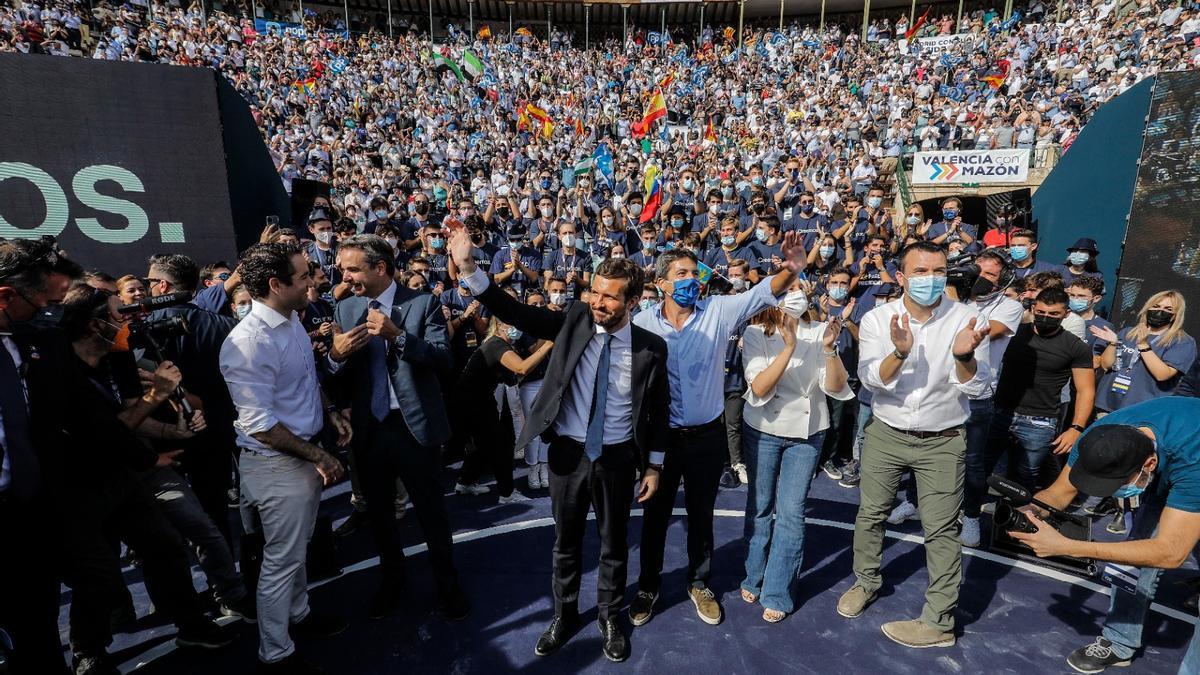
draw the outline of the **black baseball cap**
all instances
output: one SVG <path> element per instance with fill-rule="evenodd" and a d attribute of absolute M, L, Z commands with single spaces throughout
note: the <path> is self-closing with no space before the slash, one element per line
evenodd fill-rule
<path fill-rule="evenodd" d="M 1085 494 L 1095 496 L 1105 496 L 1110 495 L 1129 481 L 1131 477 L 1141 469 L 1147 459 L 1154 451 L 1154 441 L 1135 426 L 1111 424 L 1096 426 L 1088 430 L 1078 441 L 1078 453 L 1069 477 L 1072 485 Z"/>

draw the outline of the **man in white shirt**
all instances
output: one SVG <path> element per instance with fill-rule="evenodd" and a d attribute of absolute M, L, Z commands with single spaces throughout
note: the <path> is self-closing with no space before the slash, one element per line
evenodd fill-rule
<path fill-rule="evenodd" d="M 308 606 L 305 569 L 307 547 L 316 519 L 322 486 L 336 482 L 344 472 L 338 460 L 312 442 L 322 430 L 322 407 L 337 432 L 339 445 L 350 442 L 350 424 L 327 403 L 318 384 L 311 343 L 297 313 L 308 306 L 308 291 L 312 285 L 308 263 L 297 246 L 286 244 L 260 244 L 247 251 L 238 267 L 243 282 L 254 301 L 252 310 L 229 334 L 221 349 L 220 366 L 238 415 L 234 425 L 241 454 L 240 467 L 244 525 L 247 531 L 261 531 L 265 542 L 257 590 L 260 672 L 308 672 L 312 668 L 298 659 L 288 628 L 302 636 L 330 636 L 347 628 L 344 621 L 314 614 Z"/>
<path fill-rule="evenodd" d="M 838 613 L 847 618 L 860 617 L 883 583 L 880 573 L 884 524 L 903 472 L 911 470 L 916 480 L 930 582 L 920 619 L 888 622 L 881 627 L 889 638 L 908 647 L 944 647 L 954 645 L 954 613 L 962 576 L 961 551 L 957 522 L 963 499 L 965 444 L 964 425 L 970 413 L 968 397 L 981 394 L 991 381 L 986 357 L 977 361 L 975 352 L 987 335 L 987 326 L 980 322 L 977 310 L 944 295 L 947 265 L 945 250 L 929 242 L 917 242 L 902 250 L 897 278 L 906 293 L 900 301 L 878 306 L 863 317 L 860 326 L 859 379 L 873 393 L 873 418 L 867 427 L 861 463 L 860 505 L 854 532 L 854 569 L 857 581 L 838 601 Z"/>

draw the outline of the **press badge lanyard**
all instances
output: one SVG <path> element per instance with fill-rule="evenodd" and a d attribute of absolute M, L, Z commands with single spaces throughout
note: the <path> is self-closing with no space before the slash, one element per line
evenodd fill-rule
<path fill-rule="evenodd" d="M 1129 349 L 1122 343 L 1122 351 L 1130 355 L 1128 366 L 1121 368 L 1114 378 L 1111 387 L 1112 393 L 1123 396 L 1127 393 L 1131 385 L 1133 369 L 1141 359 L 1140 354 L 1136 349 L 1136 344 L 1134 349 Z M 1158 341 L 1158 336 L 1151 336 L 1147 338 L 1147 342 L 1152 349 Z"/>

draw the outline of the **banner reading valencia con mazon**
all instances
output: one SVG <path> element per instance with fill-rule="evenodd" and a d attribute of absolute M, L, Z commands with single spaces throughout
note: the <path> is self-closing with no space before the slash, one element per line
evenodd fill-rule
<path fill-rule="evenodd" d="M 971 184 L 1024 183 L 1028 181 L 1030 154 L 1029 149 L 1007 149 L 1003 150 L 974 150 L 919 152 L 914 154 L 912 183 L 924 185 L 931 184 Z"/>

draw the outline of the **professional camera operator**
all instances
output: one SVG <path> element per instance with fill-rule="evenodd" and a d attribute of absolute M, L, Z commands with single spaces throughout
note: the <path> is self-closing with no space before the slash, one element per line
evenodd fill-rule
<path fill-rule="evenodd" d="M 179 405 L 177 391 L 182 375 L 171 361 L 161 362 L 149 378 L 149 386 L 145 392 L 128 342 L 129 320 L 118 312 L 120 303 L 115 295 L 83 285 L 75 285 L 65 298 L 62 326 L 87 377 L 103 395 L 110 408 L 126 426 L 141 438 L 154 441 L 160 457 L 153 468 L 138 475 L 150 491 L 170 525 L 196 547 L 197 558 L 223 614 L 254 619 L 254 607 L 241 576 L 235 566 L 232 550 L 210 517 L 205 513 L 190 486 L 172 465 L 181 441 L 191 438 L 205 428 L 203 412 L 195 409 L 189 414 Z M 170 400 L 173 406 L 164 406 Z"/>
<path fill-rule="evenodd" d="M 196 495 L 204 509 L 226 538 L 230 540 L 227 492 L 230 487 L 236 444 L 233 428 L 234 408 L 219 367 L 219 355 L 222 343 L 236 323 L 233 319 L 205 309 L 209 293 L 222 287 L 215 285 L 185 304 L 157 309 L 146 320 L 151 325 L 177 316 L 187 323 L 187 332 L 162 340 L 162 357 L 175 363 L 183 374 L 183 386 L 202 401 L 208 429 L 181 445 L 186 450 L 180 458 Z M 195 293 L 199 282 L 199 267 L 187 256 L 175 254 L 151 256 L 147 278 L 151 297 L 173 292 Z"/>
<path fill-rule="evenodd" d="M 1073 652 L 1066 661 L 1076 671 L 1095 674 L 1111 666 L 1127 666 L 1141 645 L 1144 620 L 1163 569 L 1180 568 L 1200 540 L 1200 410 L 1200 399 L 1166 396 L 1115 411 L 1092 424 L 1078 440 L 1063 471 L 1053 485 L 1035 495 L 1035 499 L 1051 507 L 1065 509 L 1077 493 L 1140 499 L 1128 540 L 1120 542 L 1087 542 L 1067 538 L 1036 516 L 1037 507 L 1026 507 L 1029 518 L 1037 527 L 1036 533 L 1011 532 L 1012 536 L 1032 548 L 1038 556 L 1067 556 L 1093 559 L 1140 567 L 1135 593 L 1114 586 L 1103 632 L 1094 642 Z M 1190 675 L 1200 673 L 1200 645 L 1195 634 L 1178 672 Z"/>

